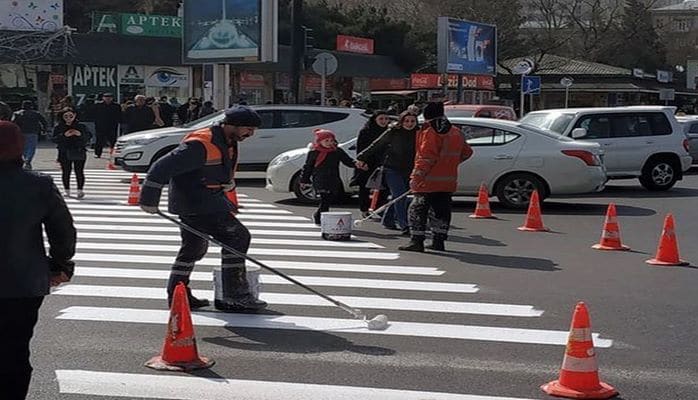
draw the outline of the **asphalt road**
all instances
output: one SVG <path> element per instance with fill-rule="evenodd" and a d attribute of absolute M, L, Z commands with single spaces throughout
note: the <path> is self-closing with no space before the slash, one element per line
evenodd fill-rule
<path fill-rule="evenodd" d="M 163 289 L 169 263 L 175 256 L 178 234 L 170 225 L 125 206 L 113 205 L 126 200 L 125 174 L 105 172 L 99 161 L 91 160 L 85 201 L 68 200 L 79 228 L 78 273 L 73 281 L 45 300 L 33 345 L 34 376 L 29 399 L 115 399 L 119 398 L 204 399 L 458 399 L 547 398 L 538 386 L 558 377 L 574 303 L 584 300 L 590 309 L 601 378 L 618 389 L 621 399 L 694 399 L 698 397 L 698 346 L 694 340 L 698 271 L 695 267 L 652 267 L 643 262 L 654 254 L 665 214 L 674 213 L 682 258 L 698 264 L 698 226 L 694 225 L 698 177 L 692 174 L 668 193 L 647 193 L 635 181 L 615 182 L 602 194 L 572 199 L 551 199 L 543 205 L 544 221 L 552 233 L 522 233 L 515 229 L 523 223 L 524 213 L 505 211 L 492 202 L 497 220 L 470 220 L 474 198 L 456 199 L 452 236 L 445 253 L 417 254 L 397 252 L 396 247 L 407 240 L 370 223 L 355 231 L 354 247 L 341 247 L 339 243 L 321 241 L 309 218 L 314 208 L 293 201 L 288 194 L 268 193 L 259 179 L 238 181 L 244 207 L 243 220 L 253 231 L 257 256 L 335 296 L 344 296 L 371 315 L 386 313 L 393 324 L 385 333 L 368 332 L 357 323 L 340 332 L 331 328 L 351 318 L 341 310 L 321 304 L 300 289 L 268 278 L 262 294 L 273 299 L 266 315 L 252 318 L 208 312 L 195 316 L 199 352 L 217 361 L 212 369 L 190 374 L 159 373 L 143 367 L 143 363 L 161 350 L 167 315 Z M 623 241 L 633 249 L 625 253 L 595 251 L 589 247 L 598 241 L 608 202 L 616 202 Z M 201 275 L 192 285 L 197 290 L 211 290 L 210 273 L 217 254 L 209 252 L 207 265 L 196 266 Z M 355 204 L 344 204 L 336 210 L 355 211 Z"/>

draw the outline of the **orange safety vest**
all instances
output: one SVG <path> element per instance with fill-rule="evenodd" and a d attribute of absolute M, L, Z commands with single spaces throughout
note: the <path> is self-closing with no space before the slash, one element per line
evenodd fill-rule
<path fill-rule="evenodd" d="M 202 144 L 205 148 L 206 160 L 204 170 L 204 176 L 207 189 L 220 189 L 222 184 L 226 183 L 235 177 L 234 175 L 237 164 L 237 146 L 233 146 L 229 147 L 228 160 L 224 160 L 222 151 L 213 141 L 213 132 L 211 128 L 206 128 L 188 134 L 183 138 L 182 142 L 187 142 L 196 141 Z M 230 169 L 225 173 L 220 170 L 220 166 L 225 166 L 230 159 Z"/>
<path fill-rule="evenodd" d="M 411 176 L 413 183 L 413 192 L 420 193 L 447 192 L 453 193 L 457 190 L 458 168 L 461 163 L 472 155 L 472 149 L 466 142 L 463 133 L 453 125 L 448 132 L 444 134 L 437 133 L 431 125 L 427 125 L 417 133 L 416 144 L 415 166 Z"/>

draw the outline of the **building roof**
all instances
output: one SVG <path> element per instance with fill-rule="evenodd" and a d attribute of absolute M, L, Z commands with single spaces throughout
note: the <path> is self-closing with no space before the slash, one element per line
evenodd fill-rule
<path fill-rule="evenodd" d="M 665 11 L 669 12 L 676 11 L 698 11 L 698 0 L 684 0 L 683 2 L 676 4 L 668 6 L 656 8 L 652 9 L 653 12 L 657 11 L 661 12 Z"/>
<path fill-rule="evenodd" d="M 542 58 L 539 63 L 535 72 L 536 75 L 555 75 L 576 76 L 583 75 L 588 76 L 592 75 L 619 76 L 624 76 L 631 75 L 632 71 L 628 69 L 599 63 L 562 57 L 550 54 L 546 54 Z M 501 64 L 511 68 L 521 60 L 520 58 L 506 60 Z M 509 75 L 508 71 L 500 66 L 497 73 L 504 75 Z M 538 57 L 533 57 L 533 59 L 538 59 Z"/>

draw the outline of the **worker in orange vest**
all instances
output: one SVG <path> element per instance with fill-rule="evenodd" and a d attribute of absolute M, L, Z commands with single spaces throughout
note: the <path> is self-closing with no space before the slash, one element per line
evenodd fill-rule
<path fill-rule="evenodd" d="M 433 238 L 432 244 L 426 248 L 439 251 L 444 251 L 451 218 L 451 210 L 452 194 L 457 190 L 458 168 L 461 163 L 471 157 L 473 152 L 459 128 L 452 125 L 444 115 L 444 105 L 440 102 L 431 102 L 424 109 L 425 123 L 417 134 L 415 164 L 410 179 L 410 189 L 414 194 L 414 198 L 409 208 L 409 220 L 411 239 L 408 245 L 398 248 L 407 251 L 424 252 L 424 244 L 430 210 L 433 211 L 433 217 L 430 221 Z"/>

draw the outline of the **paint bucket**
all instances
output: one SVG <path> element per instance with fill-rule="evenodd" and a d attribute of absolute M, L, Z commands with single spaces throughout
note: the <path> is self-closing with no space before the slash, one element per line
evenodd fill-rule
<path fill-rule="evenodd" d="M 322 238 L 326 240 L 337 241 L 346 241 L 351 240 L 352 214 L 349 212 L 323 212 L 321 215 L 321 230 Z"/>
<path fill-rule="evenodd" d="M 254 298 L 258 300 L 262 288 L 260 278 L 261 268 L 256 266 L 246 266 L 246 276 L 248 283 L 250 292 Z M 219 267 L 213 269 L 213 276 L 214 298 L 218 301 L 223 301 L 224 295 L 223 285 L 221 276 L 222 272 L 221 268 Z M 229 292 L 234 288 L 228 288 Z"/>

